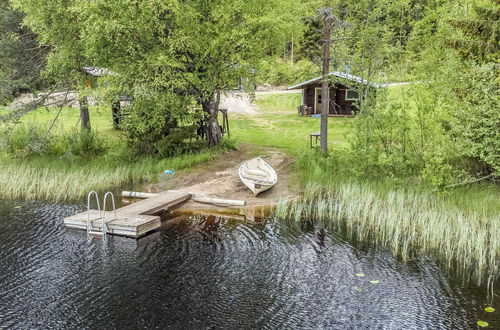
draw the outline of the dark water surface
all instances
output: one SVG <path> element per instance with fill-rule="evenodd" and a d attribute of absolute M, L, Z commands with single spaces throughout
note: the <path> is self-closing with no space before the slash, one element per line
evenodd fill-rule
<path fill-rule="evenodd" d="M 374 249 L 361 251 L 333 235 L 314 228 L 308 230 L 296 230 L 274 221 L 254 225 L 233 220 L 194 218 L 179 224 L 167 226 L 159 232 L 137 241 L 131 239 L 109 236 L 105 243 L 102 239 L 89 239 L 83 231 L 66 230 L 62 225 L 62 218 L 82 208 L 70 205 L 0 201 L 0 328 L 102 329 L 171 328 L 172 329 L 476 329 L 476 321 L 481 319 L 490 322 L 490 329 L 500 328 L 499 314 L 500 307 L 498 298 L 491 303 L 499 312 L 488 313 L 482 311 L 487 305 L 485 289 L 455 285 L 430 261 L 423 258 L 407 264 L 398 261 L 388 253 Z M 371 284 L 370 280 L 378 280 L 379 284 Z M 364 273 L 364 278 L 354 275 Z"/>

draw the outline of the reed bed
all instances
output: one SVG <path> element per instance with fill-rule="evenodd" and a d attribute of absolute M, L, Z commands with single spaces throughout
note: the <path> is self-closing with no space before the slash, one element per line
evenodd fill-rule
<path fill-rule="evenodd" d="M 299 200 L 280 203 L 275 210 L 275 216 L 297 223 L 306 220 L 315 221 L 355 242 L 367 242 L 388 249 L 395 255 L 407 260 L 423 254 L 433 256 L 448 270 L 452 271 L 466 281 L 473 280 L 479 285 L 486 280 L 490 284 L 498 278 L 500 258 L 500 215 L 484 213 L 479 210 L 473 213 L 453 206 L 438 196 L 415 189 L 380 189 L 373 185 L 352 180 L 327 186 L 316 183 L 307 183 L 303 197 Z"/>
<path fill-rule="evenodd" d="M 139 182 L 143 180 L 152 178 L 166 169 L 172 168 L 178 170 L 187 168 L 214 158 L 213 153 L 207 152 L 200 153 L 187 155 L 160 160 L 149 158 L 141 159 L 134 162 L 125 162 L 121 163 L 114 161 L 110 162 L 102 158 L 95 159 L 88 163 L 76 163 L 64 161 L 57 159 L 33 159 L 33 161 L 25 160 L 3 160 L 0 164 L 0 198 L 10 198 L 41 199 L 57 202 L 75 200 L 86 196 L 89 191 L 93 190 L 97 191 Z"/>

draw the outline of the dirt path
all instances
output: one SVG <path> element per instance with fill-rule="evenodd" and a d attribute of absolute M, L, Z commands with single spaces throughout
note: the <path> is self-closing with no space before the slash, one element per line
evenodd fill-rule
<path fill-rule="evenodd" d="M 152 192 L 159 192 L 167 189 L 176 190 L 185 190 L 199 195 L 227 199 L 245 200 L 248 207 L 253 207 L 273 205 L 282 199 L 295 197 L 290 188 L 292 159 L 288 157 L 283 153 L 277 150 L 268 150 L 261 152 L 252 147 L 243 145 L 236 151 L 229 151 L 225 154 L 217 157 L 214 161 L 200 165 L 190 170 L 182 171 L 179 173 L 165 185 L 157 184 L 151 184 L 145 187 L 145 191 Z M 242 183 L 238 175 L 238 168 L 244 161 L 258 156 L 261 157 L 269 163 L 276 171 L 278 175 L 278 181 L 276 185 L 270 189 L 254 197 L 252 192 Z M 182 205 L 182 209 L 206 209 L 211 207 L 203 204 L 190 201 Z"/>

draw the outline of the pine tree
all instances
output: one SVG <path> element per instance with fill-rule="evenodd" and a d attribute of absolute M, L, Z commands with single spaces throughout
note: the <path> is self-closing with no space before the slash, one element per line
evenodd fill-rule
<path fill-rule="evenodd" d="M 450 25 L 461 31 L 464 37 L 457 38 L 447 41 L 448 46 L 458 51 L 458 52 L 463 59 L 470 59 L 482 62 L 492 62 L 499 59 L 500 49 L 500 0 L 490 0 L 492 7 L 474 6 L 475 18 L 467 19 L 454 19 L 449 21 Z"/>

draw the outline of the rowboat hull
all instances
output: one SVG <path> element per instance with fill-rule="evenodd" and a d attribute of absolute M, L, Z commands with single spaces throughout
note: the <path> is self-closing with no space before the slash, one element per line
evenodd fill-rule
<path fill-rule="evenodd" d="M 260 158 L 255 158 L 250 160 L 243 163 L 240 167 L 238 172 L 241 180 L 254 194 L 256 196 L 260 193 L 265 191 L 271 188 L 276 184 L 277 180 L 277 174 L 275 170 L 266 162 Z"/>

